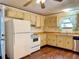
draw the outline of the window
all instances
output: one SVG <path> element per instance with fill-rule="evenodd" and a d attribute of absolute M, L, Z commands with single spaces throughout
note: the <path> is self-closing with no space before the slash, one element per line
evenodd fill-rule
<path fill-rule="evenodd" d="M 72 15 L 73 16 L 68 16 L 63 18 L 60 20 L 58 25 L 61 30 L 64 30 L 62 29 L 67 30 L 65 29 L 69 30 L 67 29 L 71 30 L 75 30 L 76 26 L 76 16 Z"/>
<path fill-rule="evenodd" d="M 61 24 L 61 28 L 73 28 L 73 24 L 72 23 L 69 19 L 64 19 L 66 20 L 63 20 Z"/>

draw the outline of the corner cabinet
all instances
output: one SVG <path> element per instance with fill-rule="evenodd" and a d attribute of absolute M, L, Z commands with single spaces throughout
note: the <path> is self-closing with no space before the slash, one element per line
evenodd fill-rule
<path fill-rule="evenodd" d="M 46 19 L 46 23 L 45 21 L 46 26 L 51 27 L 57 27 L 57 16 L 47 16 Z"/>
<path fill-rule="evenodd" d="M 56 31 L 57 31 L 57 16 L 47 16 L 45 20 L 45 31 L 51 32 Z"/>
<path fill-rule="evenodd" d="M 53 33 L 49 33 L 46 35 L 47 39 L 47 45 L 56 46 L 56 35 L 52 34 Z"/>
<path fill-rule="evenodd" d="M 40 45 L 41 47 L 46 45 L 47 44 L 46 41 L 46 35 L 47 34 L 43 33 L 39 35 L 40 37 Z"/>

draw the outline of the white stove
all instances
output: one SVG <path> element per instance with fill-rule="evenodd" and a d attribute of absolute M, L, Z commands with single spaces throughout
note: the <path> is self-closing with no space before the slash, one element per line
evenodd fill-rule
<path fill-rule="evenodd" d="M 32 53 L 39 50 L 40 50 L 40 38 L 37 34 L 33 34 L 31 35 L 32 43 L 31 51 Z"/>

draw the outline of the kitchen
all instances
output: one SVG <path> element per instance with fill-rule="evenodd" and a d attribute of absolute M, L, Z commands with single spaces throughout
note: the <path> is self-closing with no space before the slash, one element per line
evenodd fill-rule
<path fill-rule="evenodd" d="M 3 45 L 1 49 L 2 52 L 1 53 L 2 59 L 7 59 L 4 57 L 5 55 L 10 59 L 21 59 L 19 58 L 26 59 L 58 59 L 56 58 L 65 59 L 79 59 L 79 55 L 76 53 L 79 53 L 79 23 L 79 2 L 78 0 L 72 1 L 74 0 L 69 1 L 63 0 L 62 2 L 52 1 L 54 2 L 48 1 L 46 0 L 45 3 L 51 3 L 51 4 L 48 4 L 52 7 L 45 6 L 41 4 L 41 8 L 40 9 L 40 5 L 33 7 L 35 6 L 31 6 L 34 5 L 36 0 L 32 1 L 33 2 L 28 6 L 24 7 L 24 10 L 22 7 L 24 1 L 20 1 L 21 4 L 18 3 L 19 0 L 15 2 L 14 0 L 12 5 L 9 3 L 13 1 L 6 0 L 5 2 L 3 1 L 1 1 L 0 6 L 1 6 L 0 9 L 2 9 L 2 13 L 0 14 L 4 14 L 3 15 L 1 19 L 5 22 L 3 22 L 3 26 L 1 24 L 0 28 L 1 27 L 0 33 L 3 38 L 0 39 L 2 39 L 4 43 L 0 45 Z M 62 8 L 58 8 L 56 7 L 57 5 L 55 7 L 56 10 L 50 8 L 55 8 L 50 5 L 52 4 L 53 5 L 52 3 L 56 3 L 62 7 L 62 4 L 65 5 L 64 3 L 66 3 L 66 6 Z M 45 11 L 46 9 L 46 7 L 52 9 L 47 12 Z M 1 33 L 1 29 L 2 31 L 4 29 L 3 33 Z M 30 9 L 33 8 L 39 8 L 37 9 Z M 29 0 L 27 1 L 31 1 L 32 0 Z M 26 3 L 24 6 L 27 5 Z M 68 6 L 67 3 L 69 4 Z M 73 3 L 71 4 L 68 3 Z M 41 1 L 43 0 L 39 0 Z M 3 27 L 3 29 L 1 28 Z"/>

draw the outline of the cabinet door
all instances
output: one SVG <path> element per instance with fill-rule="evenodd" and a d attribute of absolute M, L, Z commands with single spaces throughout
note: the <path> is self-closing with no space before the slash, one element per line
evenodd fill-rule
<path fill-rule="evenodd" d="M 40 46 L 42 46 L 46 45 L 46 34 L 40 34 Z"/>
<path fill-rule="evenodd" d="M 50 17 L 46 17 L 46 26 L 51 27 L 57 27 L 57 16 L 48 16 Z"/>
<path fill-rule="evenodd" d="M 65 43 L 65 48 L 68 49 L 72 50 L 73 48 L 73 40 L 71 36 L 66 36 L 65 40 L 66 44 Z"/>
<path fill-rule="evenodd" d="M 56 40 L 56 35 L 50 34 L 48 34 L 47 37 L 47 44 L 52 46 L 56 46 L 56 42 L 57 38 Z"/>
<path fill-rule="evenodd" d="M 52 27 L 57 27 L 57 16 L 53 16 L 52 19 L 51 23 L 52 21 Z"/>
<path fill-rule="evenodd" d="M 45 16 L 39 16 L 41 17 L 40 22 L 41 27 L 44 27 Z"/>
<path fill-rule="evenodd" d="M 65 46 L 64 40 L 65 40 L 63 36 L 59 35 L 57 37 L 57 47 L 59 47 L 64 48 Z"/>
<path fill-rule="evenodd" d="M 32 25 L 36 25 L 36 14 L 31 13 L 31 23 Z"/>
<path fill-rule="evenodd" d="M 36 27 L 41 27 L 41 16 L 39 15 L 37 15 L 36 23 Z"/>
<path fill-rule="evenodd" d="M 6 16 L 11 17 L 15 17 L 16 13 L 17 12 L 13 9 L 10 9 L 6 10 Z"/>
<path fill-rule="evenodd" d="M 17 9 L 15 17 L 18 18 L 24 19 L 23 18 L 23 12 L 18 10 Z"/>
<path fill-rule="evenodd" d="M 25 12 L 24 15 L 24 19 L 27 20 L 31 20 L 31 16 L 29 12 Z"/>

